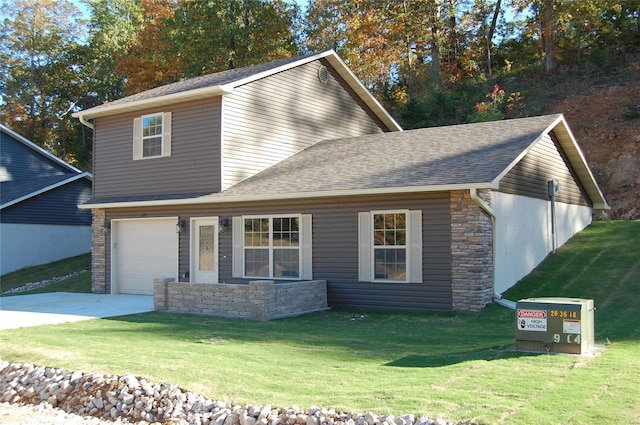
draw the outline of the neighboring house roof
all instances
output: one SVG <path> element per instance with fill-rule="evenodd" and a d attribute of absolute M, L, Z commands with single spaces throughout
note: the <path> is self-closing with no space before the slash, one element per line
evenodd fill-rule
<path fill-rule="evenodd" d="M 401 131 L 401 127 L 371 94 L 333 50 L 329 50 L 318 54 L 300 57 L 295 57 L 259 65 L 234 69 L 188 79 L 149 90 L 72 114 L 86 125 L 91 126 L 88 120 L 117 113 L 139 110 L 146 108 L 167 105 L 167 104 L 233 93 L 236 87 L 261 79 L 316 60 L 323 59 L 327 60 L 355 92 L 380 120 L 392 130 Z"/>
<path fill-rule="evenodd" d="M 10 129 L 4 125 L 0 124 L 0 131 L 4 132 L 15 140 L 19 142 L 41 155 L 42 155 L 50 160 L 55 162 L 69 170 L 70 172 L 77 173 L 82 173 L 82 171 L 63 160 L 57 157 L 48 151 L 42 148 L 21 135 Z"/>
<path fill-rule="evenodd" d="M 322 141 L 249 178 L 222 192 L 188 199 L 169 199 L 153 198 L 93 200 L 83 207 L 112 207 L 142 205 L 162 205 L 302 198 L 367 194 L 399 193 L 470 189 L 497 189 L 501 178 L 513 168 L 542 137 L 553 131 L 596 209 L 607 209 L 608 205 L 594 178 L 562 114 L 546 116 L 413 130 Z"/>
<path fill-rule="evenodd" d="M 59 169 L 55 172 L 63 174 L 43 175 L 4 181 L 0 182 L 0 209 L 3 209 L 46 192 L 68 184 L 80 179 L 85 178 L 91 181 L 92 177 L 91 173 L 83 172 L 30 141 L 24 137 L 5 126 L 0 123 L 0 131 L 10 136 L 10 139 L 25 146 L 44 158 L 48 161 L 52 161 L 68 172 L 64 172 Z"/>

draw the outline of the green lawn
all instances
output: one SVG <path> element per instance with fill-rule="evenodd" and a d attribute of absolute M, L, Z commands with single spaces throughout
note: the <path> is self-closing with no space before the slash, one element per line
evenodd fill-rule
<path fill-rule="evenodd" d="M 211 398 L 233 402 L 307 407 L 311 405 L 352 411 L 400 414 L 411 413 L 479 423 L 546 424 L 640 423 L 640 316 L 637 304 L 640 295 L 640 222 L 596 222 L 560 249 L 527 278 L 505 295 L 512 300 L 534 296 L 562 296 L 594 298 L 597 309 L 595 313 L 596 342 L 603 347 L 600 355 L 593 357 L 520 353 L 514 351 L 514 312 L 494 304 L 479 313 L 418 313 L 410 314 L 331 311 L 293 318 L 263 322 L 156 313 L 0 332 L 0 355 L 4 361 L 23 361 L 76 370 L 121 374 L 132 373 L 157 382 L 173 383 Z"/>
<path fill-rule="evenodd" d="M 22 295 L 47 292 L 91 292 L 91 281 L 90 266 L 91 258 L 89 253 L 51 263 L 27 268 L 0 276 L 0 293 L 22 286 L 28 283 L 40 282 L 45 280 L 68 275 L 75 272 L 84 271 L 88 273 L 82 273 L 59 282 L 53 283 L 45 287 L 29 291 L 11 294 L 12 295 Z"/>

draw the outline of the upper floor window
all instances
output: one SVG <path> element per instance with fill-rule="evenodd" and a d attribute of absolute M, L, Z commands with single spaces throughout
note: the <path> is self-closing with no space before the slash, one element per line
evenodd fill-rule
<path fill-rule="evenodd" d="M 359 281 L 367 281 L 417 283 L 422 282 L 422 215 L 420 210 L 397 210 L 395 211 L 375 211 L 359 213 Z"/>
<path fill-rule="evenodd" d="M 133 160 L 161 157 L 171 155 L 171 112 L 167 113 L 161 113 L 145 115 L 134 119 L 133 152 Z"/>
<path fill-rule="evenodd" d="M 232 230 L 233 234 L 234 255 L 233 260 L 234 276 L 253 278 L 293 279 L 311 279 L 311 215 L 302 214 L 286 216 L 235 217 Z"/>

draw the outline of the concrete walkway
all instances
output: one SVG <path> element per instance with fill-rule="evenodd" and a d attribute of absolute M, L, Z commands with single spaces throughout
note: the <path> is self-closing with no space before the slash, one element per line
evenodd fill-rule
<path fill-rule="evenodd" d="M 118 295 L 56 292 L 30 295 L 20 295 L 0 298 L 0 330 L 79 321 L 99 318 L 112 317 L 154 311 L 153 296 L 137 295 Z"/>

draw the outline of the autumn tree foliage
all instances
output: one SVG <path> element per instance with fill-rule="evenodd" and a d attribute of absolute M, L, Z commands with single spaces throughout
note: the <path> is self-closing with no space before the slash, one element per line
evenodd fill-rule
<path fill-rule="evenodd" d="M 398 54 L 398 43 L 393 37 L 397 25 L 390 14 L 393 4 L 378 0 L 357 1 L 353 0 L 317 0 L 309 3 L 304 31 L 306 50 L 314 52 L 333 49 L 342 57 L 368 88 L 374 92 L 381 92 L 389 78 L 392 71 L 397 64 Z"/>
<path fill-rule="evenodd" d="M 171 0 L 140 0 L 140 17 L 134 22 L 138 29 L 130 38 L 123 48 L 115 52 L 115 69 L 120 74 L 126 76 L 124 95 L 133 94 L 179 80 L 184 62 L 182 56 L 167 54 L 171 48 L 170 41 L 166 35 L 167 22 L 171 20 L 177 7 L 175 2 Z"/>
<path fill-rule="evenodd" d="M 89 87 L 87 91 L 88 95 L 79 106 L 83 108 L 87 108 L 103 102 L 117 99 L 123 95 L 125 82 L 132 79 L 125 71 L 116 66 L 118 59 L 122 57 L 129 47 L 134 45 L 143 17 L 143 12 L 141 2 L 129 0 L 87 0 L 87 7 L 90 14 L 88 46 L 88 52 L 83 69 L 86 82 Z"/>
<path fill-rule="evenodd" d="M 14 0 L 2 2 L 0 58 L 0 120 L 18 132 L 73 163 L 90 167 L 91 132 L 70 117 L 70 113 L 158 86 L 194 76 L 333 49 L 406 128 L 457 123 L 494 116 L 499 118 L 528 113 L 522 106 L 526 95 L 511 87 L 499 101 L 487 105 L 486 94 L 495 92 L 495 83 L 508 76 L 525 75 L 540 78 L 586 66 L 604 72 L 620 64 L 631 63 L 640 49 L 640 2 L 633 0 L 302 0 L 96 0 L 36 0 Z M 77 3 L 84 6 L 85 16 L 81 16 Z"/>
<path fill-rule="evenodd" d="M 140 0 L 141 14 L 136 24 L 139 28 L 124 48 L 116 54 L 116 70 L 126 77 L 125 94 L 131 94 L 189 77 L 286 58 L 299 53 L 293 30 L 298 9 L 281 0 L 190 0 L 186 1 L 164 0 Z"/>
<path fill-rule="evenodd" d="M 180 57 L 184 63 L 182 69 L 183 76 L 199 75 L 287 58 L 299 53 L 295 40 L 294 23 L 298 16 L 299 9 L 282 0 L 187 0 L 178 3 L 173 19 L 166 21 L 165 36 L 171 47 L 166 51 L 170 55 Z"/>
<path fill-rule="evenodd" d="M 2 11 L 6 17 L 0 25 L 0 94 L 0 122 L 9 124 L 12 129 L 71 163 L 77 164 L 86 158 L 86 152 L 74 131 L 75 123 L 70 114 L 83 90 L 78 73 L 85 52 L 81 43 L 83 24 L 78 9 L 68 1 L 44 0 L 17 0 L 3 6 Z"/>

